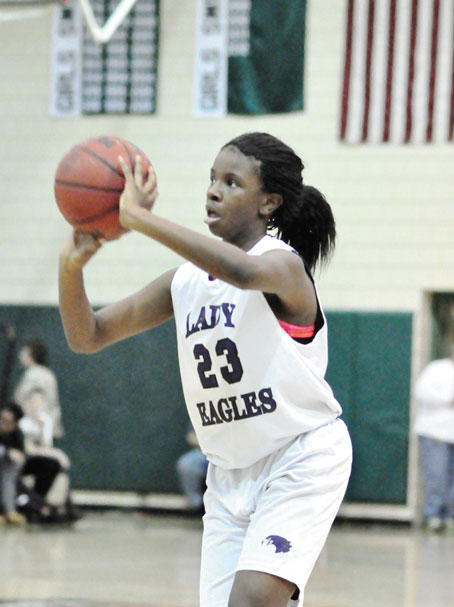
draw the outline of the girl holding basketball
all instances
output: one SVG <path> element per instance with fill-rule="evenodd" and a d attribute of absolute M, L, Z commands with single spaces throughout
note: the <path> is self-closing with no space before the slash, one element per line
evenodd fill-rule
<path fill-rule="evenodd" d="M 207 196 L 205 222 L 216 239 L 200 234 L 149 212 L 158 194 L 153 170 L 144 182 L 139 161 L 133 175 L 123 161 L 126 184 L 119 205 L 122 226 L 142 232 L 187 259 L 187 263 L 160 276 L 136 294 L 93 313 L 83 284 L 83 267 L 101 245 L 98 239 L 79 233 L 70 236 L 61 253 L 60 309 L 69 346 L 77 352 L 94 352 L 120 340 L 146 330 L 175 317 L 180 371 L 187 408 L 201 447 L 209 461 L 205 507 L 200 594 L 200 607 L 281 607 L 302 602 L 304 588 L 344 496 L 351 468 L 351 445 L 347 429 L 339 417 L 341 409 L 324 378 L 327 364 L 327 326 L 310 270 L 327 259 L 334 246 L 335 224 L 330 207 L 318 190 L 302 184 L 302 160 L 281 141 L 265 133 L 247 133 L 228 142 L 213 162 Z M 266 234 L 272 228 L 278 237 Z"/>

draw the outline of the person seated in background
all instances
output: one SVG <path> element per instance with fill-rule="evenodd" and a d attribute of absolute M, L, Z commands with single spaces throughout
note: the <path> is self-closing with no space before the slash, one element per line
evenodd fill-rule
<path fill-rule="evenodd" d="M 186 496 L 188 504 L 188 511 L 195 513 L 203 513 L 203 496 L 205 489 L 205 482 L 208 465 L 208 461 L 200 449 L 198 440 L 191 424 L 186 433 L 186 441 L 192 448 L 177 459 L 176 468 L 181 486 Z"/>
<path fill-rule="evenodd" d="M 70 461 L 67 455 L 60 449 L 53 446 L 53 426 L 51 417 L 46 411 L 46 397 L 41 389 L 36 388 L 29 392 L 25 400 L 25 414 L 19 424 L 24 436 L 26 460 L 22 470 L 22 477 L 32 476 L 34 480 L 31 490 L 45 501 L 59 474 L 64 472 L 67 478 L 70 467 Z M 54 513 L 53 519 L 75 520 L 76 516 L 70 499 L 69 486 L 66 486 L 64 495 L 61 500 L 61 505 Z M 42 511 L 46 518 L 49 510 L 44 507 Z"/>
<path fill-rule="evenodd" d="M 24 370 L 20 378 L 14 394 L 14 399 L 25 411 L 25 402 L 29 394 L 36 389 L 40 389 L 44 396 L 45 411 L 50 417 L 52 421 L 53 431 L 53 438 L 56 439 L 63 437 L 63 430 L 62 417 L 59 399 L 58 386 L 56 377 L 52 370 L 48 367 L 48 349 L 46 344 L 42 341 L 38 339 L 27 339 L 19 352 L 19 361 Z"/>
<path fill-rule="evenodd" d="M 23 475 L 32 475 L 35 479 L 33 490 L 44 498 L 52 486 L 58 474 L 62 471 L 69 471 L 70 466 L 69 457 L 60 449 L 53 447 L 53 430 L 52 419 L 46 411 L 46 403 L 45 396 L 41 389 L 35 387 L 24 400 L 24 415 L 19 423 L 24 436 L 25 444 L 25 451 L 27 459 L 23 469 Z"/>
<path fill-rule="evenodd" d="M 22 525 L 26 523 L 26 518 L 16 510 L 17 484 L 25 459 L 24 448 L 24 440 L 23 435 L 19 427 L 19 421 L 23 415 L 22 409 L 15 403 L 7 403 L 0 408 L 0 525 L 10 524 L 13 525 Z"/>

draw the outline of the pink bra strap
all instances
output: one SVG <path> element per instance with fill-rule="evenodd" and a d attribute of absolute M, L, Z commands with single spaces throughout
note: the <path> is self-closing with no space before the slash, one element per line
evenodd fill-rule
<path fill-rule="evenodd" d="M 296 338 L 309 338 L 314 336 L 315 330 L 315 324 L 307 326 L 300 326 L 288 323 L 284 321 L 278 320 L 278 321 L 281 326 L 291 337 Z"/>

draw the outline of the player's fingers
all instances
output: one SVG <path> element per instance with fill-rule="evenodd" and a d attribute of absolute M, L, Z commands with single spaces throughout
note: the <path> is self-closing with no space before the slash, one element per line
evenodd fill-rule
<path fill-rule="evenodd" d="M 84 253 L 86 252 L 95 251 L 101 247 L 105 240 L 100 232 L 87 233 L 82 231 L 76 230 L 74 236 L 74 240 L 76 247 Z"/>
<path fill-rule="evenodd" d="M 157 196 L 158 191 L 156 183 L 150 183 L 147 181 L 143 187 L 144 194 L 145 193 L 148 197 L 148 195 L 152 194 Z"/>
<path fill-rule="evenodd" d="M 118 161 L 120 165 L 122 171 L 126 179 L 127 180 L 131 178 L 132 177 L 132 173 L 130 168 L 123 158 L 122 156 L 118 156 Z"/>
<path fill-rule="evenodd" d="M 65 260 L 64 264 L 67 269 L 74 269 L 83 267 L 85 264 L 96 252 L 103 245 L 103 238 L 95 234 L 89 234 L 76 229 L 71 232 L 71 233 L 62 250 Z"/>
<path fill-rule="evenodd" d="M 157 184 L 157 178 L 156 173 L 152 164 L 150 164 L 148 168 L 148 178 L 147 176 L 146 184 L 148 191 L 151 191 Z"/>
<path fill-rule="evenodd" d="M 140 155 L 136 155 L 135 159 L 134 178 L 137 187 L 141 188 L 143 184 L 143 179 L 142 160 Z"/>

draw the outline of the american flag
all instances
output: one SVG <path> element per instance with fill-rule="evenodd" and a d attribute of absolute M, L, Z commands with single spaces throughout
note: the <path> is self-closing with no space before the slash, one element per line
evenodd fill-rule
<path fill-rule="evenodd" d="M 454 0 L 348 0 L 347 7 L 344 71 L 341 112 L 340 139 L 349 143 L 445 143 L 453 141 L 454 129 Z"/>

